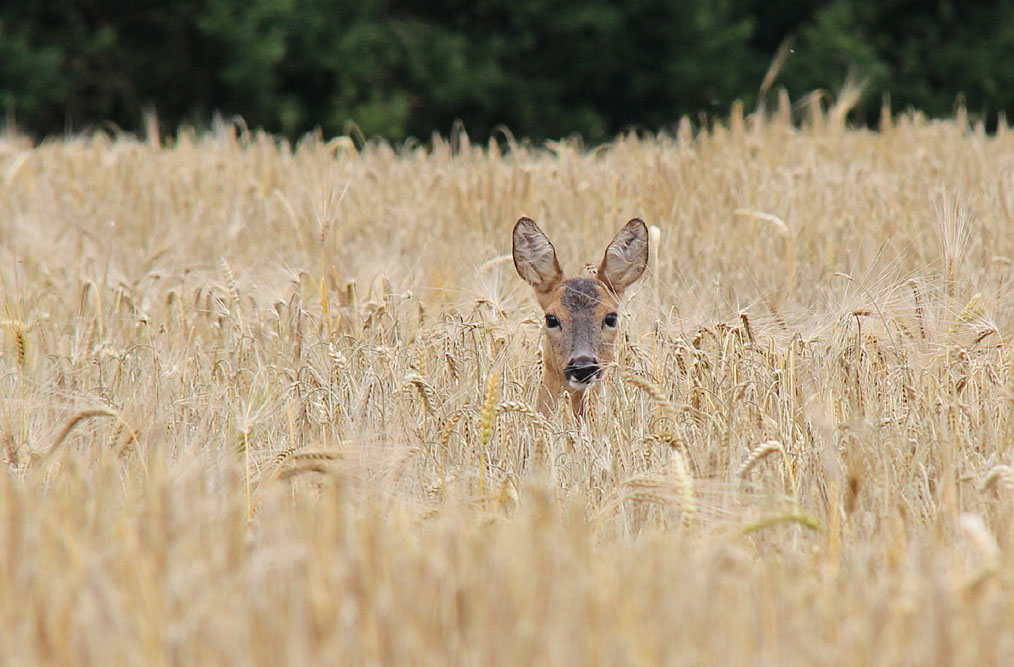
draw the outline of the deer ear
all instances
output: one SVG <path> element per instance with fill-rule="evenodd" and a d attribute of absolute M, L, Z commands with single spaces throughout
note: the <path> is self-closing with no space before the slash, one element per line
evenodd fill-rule
<path fill-rule="evenodd" d="M 547 237 L 532 219 L 523 216 L 516 224 L 513 231 L 513 257 L 516 269 L 519 275 L 535 289 L 537 293 L 544 294 L 551 292 L 562 279 L 562 271 L 553 246 Z"/>
<path fill-rule="evenodd" d="M 648 261 L 648 232 L 643 220 L 636 218 L 629 221 L 620 231 L 606 249 L 602 262 L 598 270 L 598 278 L 619 297 L 630 284 L 642 276 Z"/>

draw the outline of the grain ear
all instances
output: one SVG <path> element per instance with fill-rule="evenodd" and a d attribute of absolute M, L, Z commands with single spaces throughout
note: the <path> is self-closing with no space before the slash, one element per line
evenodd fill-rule
<path fill-rule="evenodd" d="M 562 279 L 562 271 L 552 243 L 531 218 L 523 217 L 515 225 L 513 233 L 513 259 L 518 274 L 535 289 L 538 294 L 547 294 L 557 287 Z"/>
<path fill-rule="evenodd" d="M 623 291 L 643 274 L 648 262 L 648 231 L 643 220 L 636 218 L 629 221 L 619 232 L 607 248 L 598 270 L 598 278 L 619 297 Z"/>

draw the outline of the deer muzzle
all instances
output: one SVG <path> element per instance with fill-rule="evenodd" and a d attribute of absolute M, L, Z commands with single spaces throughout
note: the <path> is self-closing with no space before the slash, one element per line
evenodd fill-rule
<path fill-rule="evenodd" d="M 600 376 L 602 369 L 597 359 L 590 356 L 575 356 L 570 359 L 564 371 L 564 374 L 572 388 L 582 389 Z"/>

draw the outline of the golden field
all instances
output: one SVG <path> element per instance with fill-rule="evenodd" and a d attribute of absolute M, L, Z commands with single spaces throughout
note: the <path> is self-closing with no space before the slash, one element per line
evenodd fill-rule
<path fill-rule="evenodd" d="M 1014 664 L 1014 378 L 1007 340 L 1014 336 L 1014 134 L 1004 125 L 990 135 L 963 115 L 936 123 L 913 114 L 885 121 L 878 132 L 847 128 L 835 107 L 793 125 L 787 104 L 768 116 L 733 114 L 714 129 L 695 133 L 685 121 L 674 136 L 625 137 L 591 151 L 573 142 L 476 146 L 462 136 L 423 147 L 309 138 L 293 146 L 227 123 L 204 135 L 184 132 L 167 143 L 99 134 L 34 145 L 11 133 L 0 138 L 0 278 L 3 342 L 0 364 L 0 660 L 1 664 L 265 664 L 571 665 Z M 541 311 L 510 261 L 510 227 L 523 214 L 540 222 L 571 273 L 597 260 L 617 229 L 634 215 L 659 228 L 648 271 L 626 302 L 614 368 L 580 421 L 563 408 L 546 420 L 534 410 L 540 374 Z"/>

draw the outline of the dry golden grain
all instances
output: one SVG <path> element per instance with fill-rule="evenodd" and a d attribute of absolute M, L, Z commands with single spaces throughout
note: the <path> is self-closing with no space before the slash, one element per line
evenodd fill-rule
<path fill-rule="evenodd" d="M 95 417 L 108 417 L 119 418 L 119 414 L 111 408 L 107 407 L 100 407 L 98 408 L 83 410 L 77 413 L 66 423 L 47 450 L 43 453 L 37 456 L 36 460 L 39 464 L 43 464 L 50 460 L 60 447 L 72 430 L 82 421 Z"/>
<path fill-rule="evenodd" d="M 1013 133 L 1001 120 L 995 132 L 909 113 L 891 115 L 882 133 L 851 130 L 841 122 L 856 90 L 835 101 L 823 93 L 797 109 L 776 83 L 764 82 L 778 109 L 736 107 L 726 122 L 680 121 L 676 137 L 626 135 L 593 150 L 572 139 L 541 146 L 499 135 L 501 147 L 438 139 L 396 146 L 352 136 L 329 142 L 311 135 L 293 145 L 226 120 L 204 135 L 185 131 L 158 146 L 106 133 L 35 142 L 0 132 L 0 164 L 16 175 L 0 187 L 0 262 L 0 444 L 10 469 L 0 476 L 0 611 L 21 610 L 26 630 L 0 645 L 0 664 L 255 663 L 264 655 L 318 662 L 455 664 L 659 661 L 678 654 L 700 664 L 803 663 L 846 639 L 851 653 L 894 665 L 937 654 L 952 662 L 1014 664 L 1005 570 L 1014 483 L 1010 466 L 1011 356 L 1002 339 L 1014 326 L 1009 299 L 1014 236 L 996 232 L 1011 211 Z M 577 419 L 566 402 L 557 414 L 538 415 L 541 318 L 507 254 L 511 221 L 535 213 L 578 274 L 629 213 L 649 222 L 650 268 L 628 302 L 610 373 L 590 391 L 587 419 Z M 701 619 L 725 618 L 724 633 L 699 632 Z M 926 620 L 941 632 L 893 632 Z M 873 609 L 889 624 L 858 623 Z M 73 401 L 110 401 L 84 412 Z"/>
<path fill-rule="evenodd" d="M 738 469 L 736 474 L 740 478 L 744 478 L 757 463 L 770 454 L 777 452 L 784 456 L 786 453 L 782 444 L 775 440 L 769 440 L 754 447 Z"/>
<path fill-rule="evenodd" d="M 332 373 L 340 373 L 346 370 L 348 366 L 348 361 L 344 354 L 336 348 L 333 342 L 328 342 L 328 351 L 332 366 Z"/>
<path fill-rule="evenodd" d="M 2 440 L 4 448 L 5 457 L 5 461 L 10 468 L 17 469 L 21 466 L 18 446 L 13 434 L 9 432 L 5 432 Z"/>
<path fill-rule="evenodd" d="M 462 366 L 461 362 L 450 352 L 445 352 L 444 357 L 451 375 L 452 379 L 456 381 L 459 380 L 461 374 L 460 370 Z"/>
<path fill-rule="evenodd" d="M 119 419 L 111 435 L 107 444 L 107 448 L 113 448 L 119 440 L 120 436 L 121 436 L 125 427 L 125 422 Z"/>
<path fill-rule="evenodd" d="M 970 347 L 973 348 L 975 347 L 989 336 L 994 334 L 998 334 L 998 331 L 992 327 L 988 327 L 979 332 L 979 333 L 972 343 Z"/>
<path fill-rule="evenodd" d="M 647 503 L 678 509 L 685 524 L 692 524 L 697 511 L 697 501 L 695 496 L 693 479 L 680 452 L 673 449 L 669 472 L 659 472 L 629 477 L 616 486 L 593 514 L 593 523 L 600 525 L 626 502 L 631 501 Z"/>
<path fill-rule="evenodd" d="M 13 327 L 15 343 L 15 354 L 18 365 L 24 368 L 26 364 L 27 357 L 26 348 L 26 339 L 23 326 L 22 328 L 18 322 Z"/>
<path fill-rule="evenodd" d="M 981 298 L 981 293 L 975 293 L 963 308 L 956 319 L 949 332 L 948 337 L 953 337 L 958 331 L 962 325 L 970 323 L 983 314 L 983 310 L 980 304 Z"/>
<path fill-rule="evenodd" d="M 225 257 L 219 255 L 219 267 L 225 281 L 231 300 L 230 307 L 238 307 L 240 300 L 240 294 L 235 279 L 234 275 Z"/>
<path fill-rule="evenodd" d="M 484 451 L 491 441 L 496 423 L 497 409 L 497 400 L 499 393 L 499 385 L 500 375 L 498 371 L 490 371 L 487 381 L 483 401 L 480 412 L 480 437 L 482 446 Z"/>
<path fill-rule="evenodd" d="M 277 453 L 273 460 L 273 468 L 276 469 L 281 467 L 289 458 L 293 454 L 297 451 L 298 447 L 294 445 L 291 445 Z"/>
<path fill-rule="evenodd" d="M 497 506 L 502 513 L 508 516 L 512 515 L 518 509 L 520 502 L 516 485 L 514 481 L 511 477 L 505 477 L 501 483 L 497 499 Z"/>
<path fill-rule="evenodd" d="M 293 464 L 309 461 L 339 461 L 345 459 L 347 455 L 343 452 L 334 450 L 300 450 L 289 455 L 288 460 Z"/>
<path fill-rule="evenodd" d="M 998 464 L 991 467 L 983 477 L 979 485 L 980 491 L 984 492 L 989 490 L 994 487 L 1008 494 L 1014 494 L 1014 467 L 1006 464 Z"/>
<path fill-rule="evenodd" d="M 925 312 L 922 298 L 919 287 L 919 283 L 914 279 L 909 279 L 907 283 L 913 292 L 915 304 L 915 310 L 920 332 L 920 337 L 925 341 L 927 334 L 925 320 Z"/>
<path fill-rule="evenodd" d="M 465 409 L 461 408 L 452 413 L 446 421 L 441 429 L 438 441 L 439 449 L 443 452 L 446 448 L 451 435 L 454 431 L 457 424 L 465 413 Z"/>
<path fill-rule="evenodd" d="M 697 508 L 693 480 L 683 454 L 677 448 L 671 447 L 670 452 L 672 473 L 676 481 L 676 490 L 680 503 L 680 509 L 686 523 L 690 523 L 696 514 Z"/>
<path fill-rule="evenodd" d="M 751 326 L 750 325 L 749 317 L 747 311 L 743 310 L 744 311 L 740 311 L 739 315 L 744 327 L 748 340 L 751 344 L 755 344 L 755 341 Z"/>
<path fill-rule="evenodd" d="M 496 408 L 499 394 L 500 373 L 495 370 L 491 370 L 488 377 L 483 401 L 480 412 L 480 443 L 479 492 L 480 498 L 485 499 L 485 482 L 489 448 L 497 421 L 497 412 Z"/>
<path fill-rule="evenodd" d="M 541 425 L 545 425 L 545 419 L 530 406 L 522 401 L 511 400 L 513 401 L 503 401 L 497 404 L 496 409 L 496 413 L 511 412 L 521 413 L 531 421 Z"/>
<path fill-rule="evenodd" d="M 739 208 L 734 211 L 734 215 L 743 216 L 755 220 L 759 220 L 770 224 L 780 236 L 785 237 L 790 236 L 789 226 L 782 219 L 777 216 L 772 214 L 745 208 Z"/>
<path fill-rule="evenodd" d="M 278 479 L 283 480 L 287 480 L 309 473 L 313 473 L 321 475 L 332 475 L 336 472 L 333 467 L 317 461 L 309 461 L 296 465 L 292 465 L 281 470 L 278 475 Z"/>
<path fill-rule="evenodd" d="M 971 575 L 965 585 L 966 590 L 975 591 L 999 571 L 1001 562 L 1001 553 L 995 538 L 986 526 L 982 516 L 969 513 L 964 513 L 958 517 L 958 526 L 968 541 L 974 545 L 979 555 L 978 569 Z"/>
<path fill-rule="evenodd" d="M 417 372 L 411 372 L 405 376 L 405 389 L 410 389 L 413 387 L 417 390 L 423 402 L 426 412 L 431 415 L 436 414 L 437 408 L 437 396 L 435 391 L 431 385 Z"/>
<path fill-rule="evenodd" d="M 667 396 L 664 390 L 657 384 L 647 379 L 634 374 L 628 371 L 624 370 L 622 374 L 625 381 L 629 383 L 648 394 L 656 408 L 668 415 L 674 415 L 676 411 L 674 406 Z"/>

